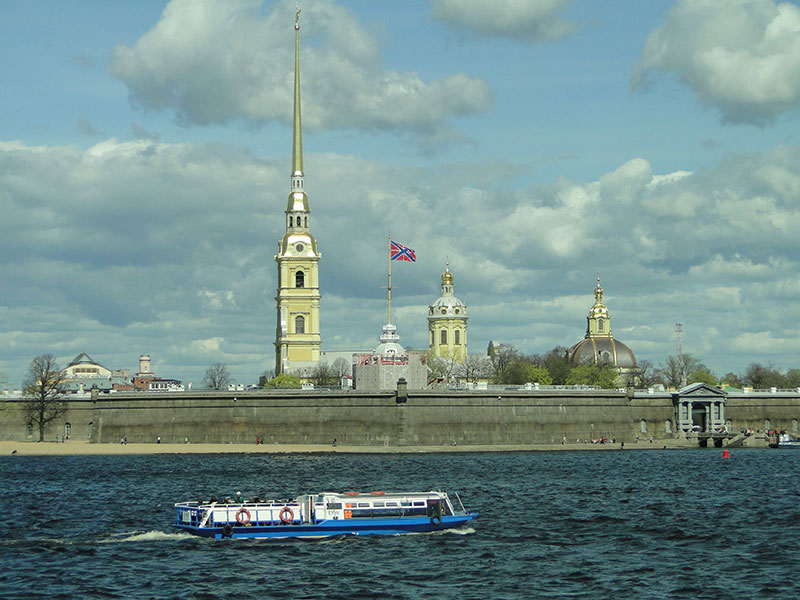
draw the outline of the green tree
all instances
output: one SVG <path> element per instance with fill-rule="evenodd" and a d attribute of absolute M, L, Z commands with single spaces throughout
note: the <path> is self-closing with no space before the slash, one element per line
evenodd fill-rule
<path fill-rule="evenodd" d="M 727 384 L 736 388 L 740 388 L 744 387 L 744 383 L 739 375 L 732 372 L 729 372 L 723 376 L 720 380 L 720 384 Z"/>
<path fill-rule="evenodd" d="M 781 388 L 785 386 L 785 378 L 780 372 L 773 368 L 762 365 L 759 363 L 751 363 L 747 368 L 743 377 L 745 384 L 751 386 L 755 389 L 767 389 L 772 387 Z"/>
<path fill-rule="evenodd" d="M 713 374 L 713 372 L 703 365 L 692 371 L 689 376 L 689 380 L 693 383 L 704 383 L 709 385 L 716 386 L 719 384 L 718 378 Z"/>
<path fill-rule="evenodd" d="M 796 388 L 800 387 L 800 369 L 789 369 L 785 376 L 785 388 Z"/>
<path fill-rule="evenodd" d="M 282 373 L 268 380 L 264 385 L 264 389 L 298 389 L 302 387 L 300 378 L 292 375 Z"/>
<path fill-rule="evenodd" d="M 219 362 L 208 367 L 205 372 L 203 380 L 203 386 L 208 389 L 217 390 L 227 389 L 232 380 L 225 363 Z"/>
<path fill-rule="evenodd" d="M 618 376 L 618 372 L 612 367 L 589 364 L 576 366 L 572 368 L 566 382 L 569 385 L 591 385 L 598 386 L 605 389 L 613 389 L 617 387 L 616 383 Z"/>
<path fill-rule="evenodd" d="M 32 359 L 23 384 L 23 391 L 26 399 L 23 405 L 23 412 L 26 423 L 38 425 L 39 437 L 38 442 L 44 441 L 45 428 L 48 423 L 62 416 L 67 411 L 60 389 L 61 371 L 52 355 L 46 354 Z"/>
<path fill-rule="evenodd" d="M 567 357 L 567 347 L 559 346 L 554 348 L 546 354 L 543 361 L 543 366 L 549 371 L 553 385 L 562 385 L 566 384 L 571 370 Z"/>
<path fill-rule="evenodd" d="M 493 380 L 497 383 L 506 383 L 506 371 L 511 364 L 520 358 L 520 353 L 514 346 L 507 344 L 502 344 L 498 345 L 490 343 L 488 354 L 492 364 L 493 370 Z"/>

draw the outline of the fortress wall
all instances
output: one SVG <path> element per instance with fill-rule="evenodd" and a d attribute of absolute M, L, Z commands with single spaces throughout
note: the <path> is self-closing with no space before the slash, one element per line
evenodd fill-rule
<path fill-rule="evenodd" d="M 551 444 L 605 437 L 627 442 L 640 438 L 659 440 L 675 437 L 673 406 L 671 394 L 639 394 L 630 399 L 618 391 L 534 391 L 520 390 L 455 392 L 409 391 L 407 401 L 398 403 L 394 392 L 307 391 L 202 392 L 194 393 L 121 393 L 90 399 L 70 399 L 68 413 L 46 428 L 47 441 L 63 437 L 67 421 L 71 425 L 71 439 L 118 443 L 123 435 L 131 442 L 155 442 L 159 436 L 163 442 L 254 443 L 258 436 L 266 443 L 330 445 L 334 437 L 340 444 L 369 446 Z M 774 427 L 792 430 L 800 419 L 800 394 L 729 396 L 725 412 L 735 432 L 745 428 L 763 429 L 767 418 Z M 4 400 L 0 402 L 0 440 L 38 440 L 38 429 L 28 436 L 20 401 Z"/>

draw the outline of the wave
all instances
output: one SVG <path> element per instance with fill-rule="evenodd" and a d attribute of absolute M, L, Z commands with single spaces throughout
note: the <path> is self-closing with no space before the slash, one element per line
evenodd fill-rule
<path fill-rule="evenodd" d="M 170 541 L 188 539 L 199 539 L 191 534 L 182 532 L 176 533 L 171 533 L 155 530 L 143 532 L 125 532 L 111 535 L 110 537 L 99 541 L 99 543 L 115 543 L 138 542 L 163 541 Z"/>

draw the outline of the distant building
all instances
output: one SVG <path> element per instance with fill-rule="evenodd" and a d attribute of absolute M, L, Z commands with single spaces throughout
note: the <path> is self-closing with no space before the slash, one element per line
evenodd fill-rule
<path fill-rule="evenodd" d="M 392 390 L 397 389 L 397 383 L 400 378 L 404 378 L 407 383 L 408 389 L 421 389 L 427 386 L 427 366 L 425 362 L 425 356 L 416 352 L 407 352 L 399 343 L 399 337 L 394 324 L 387 323 L 383 328 L 379 344 L 373 352 L 353 355 L 354 389 L 368 391 L 375 390 Z"/>
<path fill-rule="evenodd" d="M 62 392 L 74 394 L 89 393 L 93 389 L 99 392 L 109 392 L 113 390 L 133 390 L 130 380 L 130 375 L 128 369 L 109 369 L 93 360 L 88 354 L 82 352 L 73 359 L 61 372 L 61 379 L 60 388 Z"/>
<path fill-rule="evenodd" d="M 184 391 L 184 387 L 181 381 L 174 379 L 157 377 L 151 368 L 151 359 L 150 355 L 140 355 L 139 364 L 139 369 L 133 379 L 133 385 L 135 389 L 147 391 Z M 191 382 L 188 387 L 191 388 Z"/>
<path fill-rule="evenodd" d="M 442 289 L 441 296 L 428 306 L 429 348 L 433 355 L 440 358 L 451 359 L 462 364 L 467 357 L 467 306 L 454 295 L 453 276 L 449 269 L 449 265 L 446 265 L 446 269 L 442 276 Z"/>
<path fill-rule="evenodd" d="M 608 309 L 603 303 L 603 290 L 598 276 L 596 287 L 594 291 L 595 303 L 590 309 L 587 319 L 587 328 L 585 337 L 570 348 L 567 352 L 567 358 L 571 367 L 587 364 L 612 367 L 618 370 L 620 383 L 633 382 L 638 373 L 638 367 L 632 350 L 626 345 L 613 337 Z"/>

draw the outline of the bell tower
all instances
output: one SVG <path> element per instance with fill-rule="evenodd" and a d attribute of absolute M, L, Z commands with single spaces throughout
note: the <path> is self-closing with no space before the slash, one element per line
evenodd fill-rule
<path fill-rule="evenodd" d="M 587 317 L 587 337 L 612 337 L 611 330 L 609 313 L 607 308 L 603 303 L 603 289 L 600 284 L 600 279 L 598 275 L 596 286 L 594 290 L 595 299 L 595 303 L 591 308 Z"/>
<path fill-rule="evenodd" d="M 442 286 L 441 296 L 429 305 L 428 321 L 429 337 L 429 350 L 437 357 L 463 363 L 467 355 L 467 306 L 454 295 L 454 275 L 449 269 L 449 264 L 446 264 L 445 272 L 441 276 Z"/>
<path fill-rule="evenodd" d="M 291 187 L 285 212 L 286 233 L 278 243 L 278 254 L 274 257 L 278 267 L 277 308 L 277 325 L 275 345 L 276 354 L 275 373 L 295 373 L 301 376 L 319 363 L 321 341 L 319 315 L 320 297 L 318 271 L 318 263 L 322 255 L 318 250 L 316 240 L 310 232 L 310 211 L 308 199 L 304 186 L 300 93 L 299 47 L 299 9 L 295 23 L 295 59 L 293 141 Z"/>

